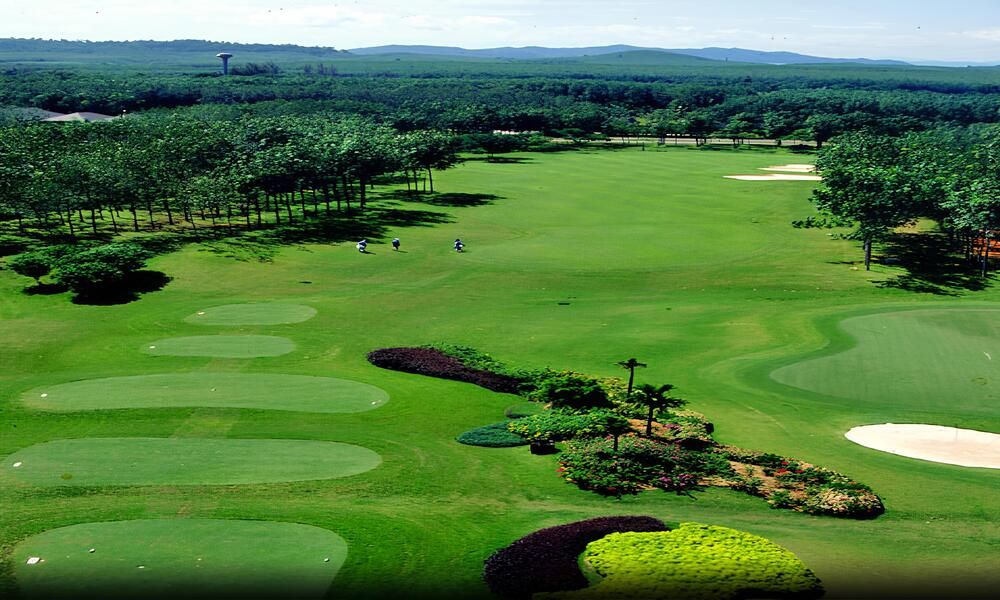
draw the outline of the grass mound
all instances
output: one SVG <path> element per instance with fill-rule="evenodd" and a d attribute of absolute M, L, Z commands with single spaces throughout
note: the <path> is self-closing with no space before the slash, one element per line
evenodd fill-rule
<path fill-rule="evenodd" d="M 31 408 L 63 412 L 89 410 L 182 407 L 218 407 L 332 413 L 355 413 L 374 409 L 388 401 L 388 394 L 379 388 L 354 381 L 332 378 L 277 374 L 217 373 L 181 373 L 177 374 L 159 374 L 84 380 L 37 388 L 22 395 L 23 404 Z"/>
<path fill-rule="evenodd" d="M 324 441 L 265 439 L 119 438 L 82 438 L 47 442 L 28 447 L 10 456 L 6 470 L 22 483 L 40 487 L 120 485 L 215 485 L 249 484 L 329 479 L 352 476 L 374 469 L 381 463 L 381 457 L 372 450 L 355 445 Z"/>
<path fill-rule="evenodd" d="M 591 542 L 616 532 L 634 531 L 649 532 L 666 530 L 666 526 L 658 519 L 642 516 L 623 516 L 619 517 L 601 517 L 553 527 L 542 529 L 520 539 L 490 556 L 485 563 L 483 577 L 492 592 L 503 596 L 517 598 L 529 598 L 536 592 L 571 590 L 586 587 L 588 581 L 578 566 L 578 557 Z"/>
<path fill-rule="evenodd" d="M 227 358 L 246 358 L 280 356 L 296 350 L 294 342 L 284 337 L 253 335 L 239 336 L 220 335 L 216 336 L 195 336 L 160 339 L 143 346 L 142 350 L 148 354 L 171 356 L 189 356 Z"/>
<path fill-rule="evenodd" d="M 154 519 L 81 524 L 47 531 L 22 541 L 13 551 L 13 569 L 17 584 L 25 598 L 323 598 L 347 557 L 348 546 L 344 539 L 329 530 L 299 524 L 262 521 L 202 519 Z M 34 564 L 27 564 L 32 557 L 40 559 Z"/>
<path fill-rule="evenodd" d="M 460 434 L 456 439 L 459 443 L 473 446 L 494 447 L 512 447 L 524 445 L 530 443 L 525 438 L 509 430 L 508 426 L 509 420 L 476 428 Z"/>
<path fill-rule="evenodd" d="M 838 324 L 842 332 L 822 356 L 806 359 L 775 370 L 770 376 L 779 383 L 867 406 L 891 406 L 900 410 L 937 412 L 945 404 L 964 414 L 993 414 L 1000 372 L 1000 354 L 996 355 L 995 341 L 1000 335 L 1000 309 L 939 308 L 937 309 L 884 312 L 845 319 Z"/>
<path fill-rule="evenodd" d="M 313 307 L 297 304 L 275 303 L 251 303 L 247 304 L 232 304 L 213 307 L 205 309 L 185 318 L 187 322 L 205 325 L 219 325 L 223 326 L 246 325 L 271 325 L 299 323 L 310 319 L 315 316 L 317 311 Z"/>
<path fill-rule="evenodd" d="M 815 598 L 823 594 L 819 580 L 793 553 L 761 537 L 729 528 L 683 522 L 678 529 L 664 532 L 638 533 L 613 533 L 588 545 L 584 558 L 587 564 L 605 578 L 593 587 L 575 592 L 545 595 L 549 599 L 605 598 L 654 598 L 684 600 L 725 600 L 752 597 Z"/>

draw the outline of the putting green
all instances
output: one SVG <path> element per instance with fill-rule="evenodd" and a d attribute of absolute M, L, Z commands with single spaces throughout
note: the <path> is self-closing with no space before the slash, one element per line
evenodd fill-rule
<path fill-rule="evenodd" d="M 274 374 L 216 373 L 183 373 L 179 374 L 159 374 L 84 380 L 37 388 L 22 395 L 23 403 L 31 408 L 56 411 L 178 407 L 220 407 L 329 413 L 354 413 L 374 409 L 388 401 L 388 394 L 379 388 L 350 380 L 309 376 Z"/>
<path fill-rule="evenodd" d="M 49 530 L 21 542 L 13 551 L 14 574 L 22 596 L 30 598 L 187 597 L 270 597 L 323 598 L 347 557 L 348 547 L 343 538 L 328 530 L 300 524 L 259 521 L 200 519 L 156 519 L 82 524 Z"/>
<path fill-rule="evenodd" d="M 305 440 L 256 439 L 133 438 L 82 438 L 46 442 L 23 449 L 8 457 L 4 469 L 22 482 L 37 486 L 162 485 L 213 485 L 266 483 L 329 479 L 351 476 L 371 470 L 381 463 L 381 456 L 367 448 L 343 443 Z"/>
<path fill-rule="evenodd" d="M 318 312 L 313 308 L 306 305 L 278 303 L 251 303 L 223 305 L 205 309 L 185 318 L 186 322 L 208 325 L 269 325 L 299 323 L 312 318 Z"/>
<path fill-rule="evenodd" d="M 150 354 L 172 356 L 194 356 L 228 358 L 245 358 L 278 356 L 295 351 L 295 342 L 282 337 L 255 335 L 236 336 L 232 335 L 217 335 L 215 336 L 197 336 L 160 339 L 143 346 L 142 350 Z"/>
<path fill-rule="evenodd" d="M 995 399 L 1000 387 L 1000 309 L 943 308 L 874 314 L 844 319 L 839 328 L 857 343 L 850 348 L 847 342 L 835 343 L 821 356 L 789 365 L 772 372 L 771 377 L 780 383 L 829 396 L 875 405 L 896 407 L 900 409 L 995 414 Z"/>

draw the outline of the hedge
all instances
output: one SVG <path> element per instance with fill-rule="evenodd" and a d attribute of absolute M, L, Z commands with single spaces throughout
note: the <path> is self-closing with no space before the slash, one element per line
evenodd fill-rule
<path fill-rule="evenodd" d="M 466 366 L 460 360 L 434 348 L 418 347 L 381 348 L 366 355 L 370 363 L 382 368 L 472 383 L 493 391 L 505 393 L 518 393 L 523 382 L 518 378 Z"/>
<path fill-rule="evenodd" d="M 823 592 L 820 581 L 793 553 L 762 537 L 728 528 L 694 523 L 683 523 L 674 531 L 643 533 L 613 533 L 588 545 L 583 559 L 604 579 L 592 587 L 580 591 L 542 595 L 546 599 L 629 598 L 643 599 L 654 598 L 684 600 L 725 600 L 749 597 L 818 598 Z"/>
<path fill-rule="evenodd" d="M 526 445 L 530 442 L 523 437 L 508 430 L 509 420 L 476 428 L 460 434 L 456 439 L 459 443 L 475 446 L 492 447 L 510 447 Z"/>
<path fill-rule="evenodd" d="M 496 552 L 485 561 L 483 578 L 493 593 L 512 598 L 529 598 L 536 592 L 571 590 L 587 587 L 588 581 L 580 569 L 577 559 L 589 543 L 616 532 L 645 532 L 666 531 L 667 527 L 659 519 L 643 516 L 617 516 L 596 518 L 539 530 Z"/>

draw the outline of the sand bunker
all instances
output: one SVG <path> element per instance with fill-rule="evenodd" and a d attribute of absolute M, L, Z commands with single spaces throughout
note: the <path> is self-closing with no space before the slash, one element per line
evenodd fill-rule
<path fill-rule="evenodd" d="M 758 169 L 764 171 L 770 171 L 794 173 L 815 173 L 815 165 L 809 164 L 788 164 L 786 165 L 775 166 Z"/>
<path fill-rule="evenodd" d="M 855 427 L 846 433 L 845 437 L 853 442 L 874 449 L 911 458 L 960 466 L 999 469 L 1000 465 L 1000 434 L 935 425 L 913 424 L 889 424 Z"/>
<path fill-rule="evenodd" d="M 822 177 L 818 175 L 794 174 L 782 174 L 775 173 L 766 175 L 736 175 L 724 176 L 725 178 L 746 181 L 822 181 Z"/>

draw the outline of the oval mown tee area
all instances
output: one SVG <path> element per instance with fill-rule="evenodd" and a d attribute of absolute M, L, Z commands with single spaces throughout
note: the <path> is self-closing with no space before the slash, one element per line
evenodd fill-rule
<path fill-rule="evenodd" d="M 160 339 L 143 346 L 142 351 L 152 355 L 230 358 L 247 358 L 280 356 L 294 351 L 296 346 L 292 340 L 283 337 L 256 335 L 218 335 L 214 336 L 195 336 Z"/>
<path fill-rule="evenodd" d="M 80 524 L 47 531 L 19 543 L 13 551 L 14 576 L 22 598 L 323 598 L 347 557 L 348 546 L 344 539 L 332 531 L 302 524 L 256 521 L 205 519 L 157 519 Z"/>
<path fill-rule="evenodd" d="M 345 443 L 305 440 L 257 439 L 127 438 L 82 438 L 45 442 L 21 450 L 5 459 L 4 470 L 21 482 L 36 486 L 171 485 L 226 485 L 286 482 L 340 478 L 359 474 L 375 468 L 381 463 L 381 456 L 366 448 Z"/>
<path fill-rule="evenodd" d="M 232 373 L 180 373 L 176 374 L 156 374 L 84 380 L 36 388 L 21 395 L 22 402 L 30 408 L 54 411 L 67 411 L 178 407 L 213 407 L 295 411 L 325 413 L 355 413 L 374 409 L 388 401 L 389 395 L 380 388 L 351 380 L 299 375 Z"/>
<path fill-rule="evenodd" d="M 241 325 L 267 325 L 290 324 L 303 322 L 315 316 L 317 312 L 314 308 L 305 305 L 282 303 L 249 303 L 224 305 L 208 308 L 199 311 L 185 318 L 186 322 L 207 325 L 230 326 Z"/>
<path fill-rule="evenodd" d="M 1000 390 L 1000 309 L 943 308 L 939 309 L 880 313 L 848 318 L 840 323 L 841 330 L 856 341 L 856 345 L 842 351 L 801 361 L 772 371 L 771 377 L 779 383 L 824 395 L 855 401 L 860 405 L 870 405 L 911 411 L 952 412 L 968 414 L 991 414 L 995 412 L 995 399 Z"/>

